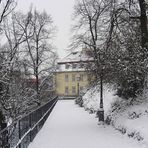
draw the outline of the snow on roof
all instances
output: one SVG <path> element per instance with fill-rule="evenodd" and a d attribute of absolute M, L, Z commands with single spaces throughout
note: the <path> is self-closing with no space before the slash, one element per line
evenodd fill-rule
<path fill-rule="evenodd" d="M 94 61 L 92 57 L 85 53 L 88 51 L 84 50 L 81 50 L 83 51 L 75 51 L 71 53 L 64 58 L 59 60 L 57 63 L 58 64 L 56 72 L 74 72 L 81 71 L 85 71 L 86 64 L 89 62 L 93 62 Z"/>
<path fill-rule="evenodd" d="M 83 50 L 81 51 L 75 51 L 71 53 L 64 58 L 59 60 L 58 63 L 58 64 L 71 63 L 83 61 L 83 62 L 92 61 L 93 61 L 93 58 L 87 55 L 85 51 Z"/>

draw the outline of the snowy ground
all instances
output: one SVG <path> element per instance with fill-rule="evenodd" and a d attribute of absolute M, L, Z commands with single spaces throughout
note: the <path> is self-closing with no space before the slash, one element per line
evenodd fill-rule
<path fill-rule="evenodd" d="M 94 115 L 87 114 L 89 113 L 85 111 L 84 112 L 84 108 L 80 108 L 74 104 L 74 101 L 58 101 L 58 102 L 53 111 L 47 120 L 45 124 L 34 140 L 30 145 L 29 148 L 147 148 L 146 145 L 137 142 L 131 139 L 130 139 L 116 131 L 110 127 L 99 125 L 97 125 L 97 120 Z"/>
<path fill-rule="evenodd" d="M 138 101 L 134 101 L 131 105 L 129 98 L 129 101 L 122 99 L 117 96 L 113 95 L 115 94 L 115 92 L 107 87 L 105 87 L 104 90 L 104 96 L 103 94 L 104 101 L 105 119 L 108 115 L 111 119 L 111 121 L 110 123 L 114 128 L 122 133 L 128 137 L 132 138 L 136 140 L 140 140 L 144 143 L 147 143 L 147 148 L 148 146 L 148 121 L 148 93 L 144 93 L 146 94 L 142 96 L 137 98 Z M 83 97 L 84 103 L 84 108 L 96 110 L 98 110 L 99 106 L 99 98 L 100 94 L 97 90 L 97 87 L 93 87 L 95 88 L 92 88 L 88 91 L 86 93 Z M 113 105 L 115 106 L 111 108 L 111 104 L 114 104 L 112 103 L 116 103 L 116 105 Z"/>

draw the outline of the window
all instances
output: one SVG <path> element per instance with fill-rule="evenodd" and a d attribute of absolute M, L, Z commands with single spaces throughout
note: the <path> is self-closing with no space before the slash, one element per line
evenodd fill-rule
<path fill-rule="evenodd" d="M 74 73 L 72 76 L 72 81 L 75 82 L 76 78 Z"/>
<path fill-rule="evenodd" d="M 81 81 L 80 80 L 80 76 L 81 75 L 77 74 L 76 79 L 77 82 Z"/>
<path fill-rule="evenodd" d="M 83 81 L 88 81 L 86 72 L 84 75 L 83 73 Z"/>
<path fill-rule="evenodd" d="M 70 65 L 69 64 L 65 64 L 65 69 L 69 69 Z"/>
<path fill-rule="evenodd" d="M 72 86 L 72 94 L 76 94 L 76 87 L 74 86 Z"/>
<path fill-rule="evenodd" d="M 80 63 L 80 68 L 84 68 L 84 63 Z"/>
<path fill-rule="evenodd" d="M 85 76 L 85 80 L 88 81 L 90 81 L 88 79 L 88 75 L 86 73 Z"/>
<path fill-rule="evenodd" d="M 77 65 L 73 63 L 72 66 L 73 69 L 76 69 Z"/>
<path fill-rule="evenodd" d="M 69 93 L 69 88 L 67 87 L 65 87 L 65 95 L 68 95 Z"/>
<path fill-rule="evenodd" d="M 80 75 L 80 81 L 83 81 L 83 76 L 85 75 L 81 74 Z"/>
<path fill-rule="evenodd" d="M 80 86 L 80 92 L 83 92 L 83 88 L 84 90 L 83 86 Z"/>
<path fill-rule="evenodd" d="M 65 82 L 68 82 L 69 76 L 68 78 L 68 74 L 66 74 L 65 77 Z"/>

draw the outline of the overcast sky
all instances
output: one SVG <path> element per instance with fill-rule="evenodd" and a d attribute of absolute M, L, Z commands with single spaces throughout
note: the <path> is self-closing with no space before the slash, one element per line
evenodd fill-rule
<path fill-rule="evenodd" d="M 57 49 L 58 52 L 60 57 L 61 57 L 65 56 L 67 47 L 70 40 L 70 32 L 71 22 L 71 18 L 73 11 L 74 1 L 76 0 L 18 0 L 18 3 L 17 10 L 22 10 L 20 11 L 26 12 L 28 11 L 31 4 L 32 3 L 34 8 L 35 8 L 38 10 L 46 10 L 47 13 L 51 15 L 54 21 L 54 24 L 57 26 L 58 30 L 58 31 L 55 43 L 54 44 L 56 45 Z"/>

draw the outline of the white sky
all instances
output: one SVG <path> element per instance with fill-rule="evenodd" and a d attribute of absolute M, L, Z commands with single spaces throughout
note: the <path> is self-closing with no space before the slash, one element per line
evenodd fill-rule
<path fill-rule="evenodd" d="M 56 39 L 54 43 L 57 48 L 57 50 L 60 58 L 65 56 L 67 47 L 70 41 L 70 32 L 71 22 L 71 18 L 73 11 L 74 1 L 76 0 L 18 0 L 18 3 L 17 10 L 22 10 L 20 11 L 27 12 L 29 9 L 32 2 L 33 6 L 33 7 L 37 8 L 36 9 L 41 11 L 44 10 L 49 14 L 52 16 L 54 23 L 57 26 L 58 30 L 57 37 L 54 39 Z"/>

